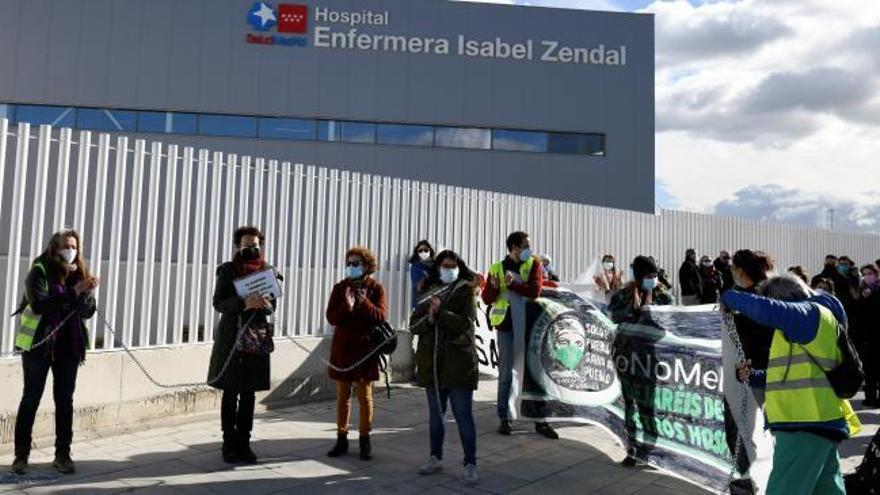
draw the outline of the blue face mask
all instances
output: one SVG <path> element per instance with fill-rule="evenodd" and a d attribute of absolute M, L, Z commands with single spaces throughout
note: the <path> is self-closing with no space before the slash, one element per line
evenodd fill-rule
<path fill-rule="evenodd" d="M 345 267 L 345 274 L 346 278 L 354 280 L 362 278 L 364 274 L 363 268 L 359 266 L 355 267 L 351 266 Z"/>
<path fill-rule="evenodd" d="M 839 264 L 837 268 L 839 273 L 844 274 L 844 275 L 849 274 L 849 265 L 847 264 Z"/>
<path fill-rule="evenodd" d="M 524 262 L 532 258 L 532 250 L 529 248 L 526 249 L 522 250 L 519 257 L 521 262 Z"/>
<path fill-rule="evenodd" d="M 440 278 L 441 282 L 448 285 L 456 281 L 459 277 L 459 268 L 452 269 L 442 268 L 440 271 Z"/>
<path fill-rule="evenodd" d="M 657 286 L 658 280 L 655 278 L 643 278 L 641 285 L 643 290 L 650 291 L 654 290 Z"/>

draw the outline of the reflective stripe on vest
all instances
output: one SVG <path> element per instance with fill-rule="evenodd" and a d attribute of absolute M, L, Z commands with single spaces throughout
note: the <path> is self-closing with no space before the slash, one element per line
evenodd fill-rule
<path fill-rule="evenodd" d="M 500 283 L 500 291 L 498 296 L 492 305 L 490 312 L 490 325 L 497 328 L 505 319 L 509 305 L 509 302 L 507 294 L 508 290 L 505 278 L 503 261 L 490 265 L 489 274 L 496 277 Z M 520 266 L 520 276 L 524 281 L 528 280 L 536 258 L 532 257 Z"/>
<path fill-rule="evenodd" d="M 20 325 L 15 340 L 15 346 L 23 351 L 27 351 L 31 349 L 37 329 L 41 320 L 41 316 L 34 313 L 28 304 L 22 311 L 20 317 Z M 32 265 L 43 273 L 44 277 L 47 277 L 46 270 L 42 263 L 39 262 Z M 44 290 L 48 293 L 48 280 L 45 285 Z"/>
<path fill-rule="evenodd" d="M 820 314 L 816 336 L 809 343 L 801 345 L 790 343 L 779 329 L 775 331 L 770 350 L 764 408 L 769 423 L 815 423 L 845 418 L 845 404 L 836 394 L 825 376 L 825 371 L 832 368 L 842 360 L 841 353 L 837 345 L 838 323 L 831 311 L 820 305 L 816 304 Z M 823 368 L 821 368 L 808 357 L 807 350 Z"/>

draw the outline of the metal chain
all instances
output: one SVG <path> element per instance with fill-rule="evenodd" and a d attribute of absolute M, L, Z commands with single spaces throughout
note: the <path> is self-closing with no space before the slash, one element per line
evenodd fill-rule
<path fill-rule="evenodd" d="M 323 363 L 331 369 L 339 373 L 347 373 L 361 366 L 376 354 L 377 354 L 382 347 L 394 338 L 389 337 L 372 349 L 354 364 L 348 367 L 340 367 L 335 365 L 327 359 L 321 358 L 320 359 Z M 314 351 L 303 346 L 294 336 L 289 336 L 285 338 L 291 341 L 299 348 L 305 352 L 310 354 Z M 398 333 L 405 331 L 403 330 L 397 330 Z"/>
<path fill-rule="evenodd" d="M 190 388 L 205 386 L 212 386 L 220 380 L 228 369 L 238 352 L 238 346 L 246 329 L 256 315 L 255 312 L 239 330 L 233 345 L 225 362 L 217 376 L 204 382 L 195 382 L 171 384 L 164 384 L 160 382 L 153 376 L 125 343 L 123 339 L 120 339 L 120 343 L 123 349 L 150 382 L 158 388 L 167 389 Z M 115 337 L 119 336 L 117 332 L 99 310 L 97 313 L 98 318 L 111 333 Z"/>
<path fill-rule="evenodd" d="M 30 348 L 25 352 L 30 352 L 35 350 L 39 348 L 47 343 L 53 339 L 58 332 L 62 329 L 64 325 L 73 315 L 78 313 L 77 310 L 72 310 L 59 324 L 45 335 L 41 340 L 36 343 L 32 344 Z M 13 351 L 15 352 L 4 355 L 3 357 L 20 353 L 20 351 Z"/>
<path fill-rule="evenodd" d="M 729 337 L 737 353 L 739 362 L 744 363 L 746 359 L 743 347 L 740 341 L 734 316 L 731 312 L 725 311 L 722 315 L 723 326 Z M 728 486 L 737 478 L 739 459 L 745 446 L 741 428 L 737 427 L 737 435 L 733 457 L 733 461 L 728 481 Z M 747 382 L 740 382 L 741 399 L 739 406 L 739 411 L 740 417 L 747 422 L 748 400 L 748 395 L 750 392 Z"/>

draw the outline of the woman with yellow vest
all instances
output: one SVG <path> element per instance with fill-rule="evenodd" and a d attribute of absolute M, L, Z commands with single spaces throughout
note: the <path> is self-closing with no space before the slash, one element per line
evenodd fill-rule
<path fill-rule="evenodd" d="M 738 379 L 765 389 L 764 410 L 768 427 L 775 437 L 773 465 L 766 493 L 770 495 L 783 494 L 846 494 L 839 464 L 838 443 L 858 433 L 860 425 L 848 401 L 838 397 L 824 373 L 842 362 L 842 352 L 837 344 L 839 331 L 845 331 L 846 317 L 841 304 L 833 295 L 813 293 L 798 277 L 786 275 L 768 280 L 762 292 L 766 297 L 733 290 L 727 291 L 722 297 L 722 302 L 727 308 L 738 311 L 759 324 L 774 329 L 767 370 L 752 370 L 749 361 L 738 366 Z"/>
<path fill-rule="evenodd" d="M 53 375 L 53 394 L 55 405 L 56 438 L 54 468 L 65 474 L 75 472 L 75 465 L 70 456 L 72 438 L 73 398 L 78 368 L 85 359 L 89 335 L 84 322 L 96 312 L 96 303 L 92 293 L 99 281 L 91 275 L 81 256 L 82 248 L 78 233 L 72 230 L 64 230 L 53 235 L 46 250 L 33 262 L 25 282 L 25 298 L 16 314 L 21 316 L 20 327 L 16 335 L 15 346 L 22 354 L 24 390 L 16 418 L 15 435 L 15 457 L 12 469 L 17 474 L 27 473 L 35 417 L 45 386 L 49 370 Z"/>
<path fill-rule="evenodd" d="M 512 431 L 512 424 L 509 404 L 511 395 L 514 363 L 516 357 L 514 335 L 521 331 L 524 339 L 525 325 L 525 303 L 540 297 L 543 284 L 543 272 L 540 262 L 532 253 L 529 235 L 524 232 L 514 232 L 509 235 L 506 242 L 508 254 L 505 259 L 492 265 L 489 269 L 488 279 L 481 295 L 483 302 L 490 307 L 489 317 L 491 326 L 497 330 L 498 354 L 499 359 L 497 401 L 497 411 L 500 421 L 498 432 L 502 435 L 510 435 Z M 537 422 L 535 426 L 536 431 L 547 438 L 558 439 L 558 435 L 548 422 Z"/>

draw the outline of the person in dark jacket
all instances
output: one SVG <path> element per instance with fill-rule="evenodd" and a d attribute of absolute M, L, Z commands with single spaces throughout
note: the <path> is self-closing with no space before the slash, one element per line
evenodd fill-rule
<path fill-rule="evenodd" d="M 423 295 L 430 298 L 413 311 L 410 323 L 412 333 L 419 336 L 416 358 L 417 381 L 419 386 L 425 387 L 429 406 L 430 456 L 427 462 L 420 470 L 421 474 L 432 474 L 442 470 L 444 428 L 444 419 L 447 403 L 451 404 L 464 451 L 465 481 L 469 485 L 477 482 L 476 461 L 476 430 L 473 415 L 473 393 L 478 384 L 478 361 L 475 338 L 477 280 L 474 274 L 456 252 L 446 250 L 440 253 L 423 286 Z"/>
<path fill-rule="evenodd" d="M 73 400 L 78 368 L 85 360 L 89 342 L 89 333 L 84 322 L 96 313 L 96 301 L 92 294 L 98 283 L 97 278 L 92 277 L 81 255 L 82 247 L 79 234 L 71 229 L 54 233 L 44 252 L 34 260 L 25 280 L 25 298 L 15 315 L 21 315 L 21 327 L 16 336 L 15 346 L 21 353 L 23 370 L 24 388 L 16 418 L 15 431 L 15 456 L 11 471 L 17 474 L 24 474 L 28 471 L 34 421 L 44 390 L 48 373 L 52 370 L 56 431 L 54 468 L 64 474 L 75 473 L 75 465 L 70 455 L 73 433 Z"/>
<path fill-rule="evenodd" d="M 609 317 L 616 323 L 636 323 L 641 320 L 642 310 L 645 306 L 656 305 L 671 305 L 673 302 L 672 298 L 660 283 L 657 265 L 646 256 L 636 256 L 631 265 L 634 280 L 628 283 L 621 291 L 614 295 L 608 307 Z"/>
<path fill-rule="evenodd" d="M 723 280 L 722 276 L 716 269 L 711 259 L 707 256 L 702 256 L 700 264 L 700 272 L 702 280 L 702 287 L 703 289 L 700 300 L 700 304 L 713 304 L 717 302 L 723 286 Z"/>
<path fill-rule="evenodd" d="M 258 460 L 250 445 L 255 405 L 255 391 L 270 390 L 270 357 L 268 348 L 265 353 L 246 353 L 237 348 L 243 329 L 266 329 L 269 315 L 275 311 L 275 300 L 255 294 L 239 297 L 234 284 L 234 280 L 259 272 L 272 269 L 264 259 L 264 236 L 256 227 L 240 227 L 234 233 L 233 238 L 235 250 L 232 261 L 224 263 L 217 268 L 213 299 L 214 309 L 221 314 L 212 350 L 208 375 L 208 384 L 223 391 L 221 407 L 221 426 L 223 435 L 222 454 L 224 461 L 231 463 L 241 461 L 253 464 Z"/>
<path fill-rule="evenodd" d="M 327 320 L 334 328 L 330 354 L 331 366 L 328 371 L 330 378 L 337 382 L 337 442 L 328 453 L 328 457 L 337 457 L 348 453 L 348 438 L 352 388 L 356 386 L 359 405 L 359 455 L 362 460 L 370 460 L 372 451 L 370 436 L 373 418 L 372 382 L 379 379 L 379 355 L 375 354 L 351 370 L 347 370 L 363 359 L 372 349 L 371 330 L 386 320 L 387 306 L 384 287 L 371 276 L 378 268 L 376 256 L 365 247 L 354 247 L 346 253 L 345 279 L 337 283 L 333 288 L 326 311 Z"/>
<path fill-rule="evenodd" d="M 880 400 L 878 400 L 878 388 L 880 388 L 880 340 L 880 271 L 876 265 L 870 264 L 861 267 L 862 280 L 857 298 L 854 304 L 855 310 L 855 317 L 851 334 L 855 341 L 864 366 L 865 376 L 865 399 L 862 406 L 873 408 L 880 407 Z"/>
<path fill-rule="evenodd" d="M 410 266 L 411 288 L 411 301 L 412 309 L 416 309 L 421 285 L 427 276 L 434 263 L 435 250 L 427 240 L 421 240 L 414 248 L 413 252 L 409 260 Z"/>
<path fill-rule="evenodd" d="M 832 281 L 834 286 L 834 293 L 843 304 L 847 311 L 849 317 L 853 303 L 852 290 L 848 275 L 850 266 L 846 263 L 841 267 L 838 257 L 832 254 L 826 256 L 823 270 L 811 279 L 810 287 L 815 287 L 822 278 L 826 278 Z"/>
<path fill-rule="evenodd" d="M 682 305 L 687 306 L 698 305 L 703 292 L 702 281 L 699 268 L 697 264 L 697 255 L 695 250 L 691 248 L 686 251 L 686 257 L 679 270 L 679 283 L 681 290 L 681 299 Z"/>
<path fill-rule="evenodd" d="M 722 293 L 730 289 L 734 286 L 734 283 L 731 270 L 732 260 L 730 253 L 725 250 L 721 250 L 718 257 L 714 260 L 714 264 L 716 271 L 721 274 L 723 282 L 721 292 Z"/>

